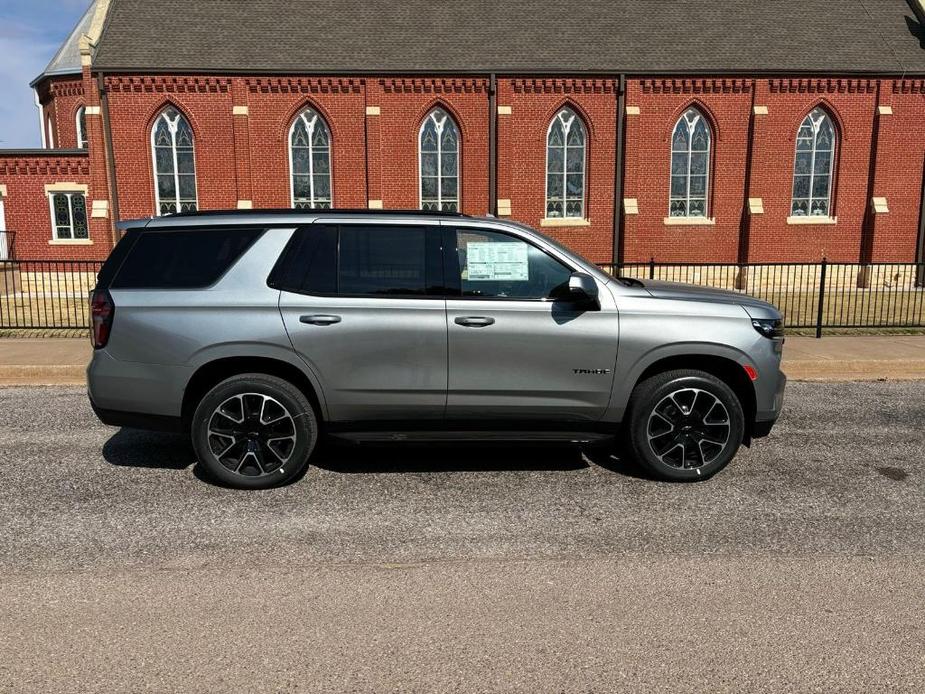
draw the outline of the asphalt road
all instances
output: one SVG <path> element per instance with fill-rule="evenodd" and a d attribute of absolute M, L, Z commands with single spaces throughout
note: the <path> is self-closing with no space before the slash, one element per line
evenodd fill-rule
<path fill-rule="evenodd" d="M 920 384 L 911 383 L 791 384 L 784 418 L 770 438 L 758 442 L 715 479 L 690 486 L 653 482 L 628 463 L 560 448 L 328 447 L 299 484 L 266 492 L 239 492 L 214 486 L 197 475 L 190 446 L 179 437 L 107 428 L 95 421 L 80 388 L 0 388 L 0 691 L 711 691 L 925 691 L 925 398 Z"/>

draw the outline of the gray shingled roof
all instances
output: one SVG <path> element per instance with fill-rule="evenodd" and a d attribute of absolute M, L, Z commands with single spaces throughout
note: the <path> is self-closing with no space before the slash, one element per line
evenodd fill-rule
<path fill-rule="evenodd" d="M 917 34 L 919 26 L 906 0 L 398 0 L 387 2 L 361 0 L 114 0 L 94 63 L 96 69 L 116 71 L 211 71 L 321 73 L 434 71 L 696 73 L 766 72 L 855 73 L 925 73 L 925 52 Z"/>
<path fill-rule="evenodd" d="M 79 48 L 80 37 L 88 31 L 94 15 L 96 0 L 93 0 L 75 27 L 43 71 L 30 85 L 33 85 L 47 76 L 81 73 L 82 69 Z"/>

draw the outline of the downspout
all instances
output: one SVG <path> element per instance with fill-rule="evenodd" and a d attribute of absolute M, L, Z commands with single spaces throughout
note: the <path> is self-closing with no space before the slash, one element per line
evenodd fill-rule
<path fill-rule="evenodd" d="M 104 76 L 102 72 L 96 74 L 100 98 L 104 143 L 104 147 L 107 177 L 112 208 L 110 212 L 111 228 L 113 247 L 121 238 L 115 222 L 120 220 L 118 191 L 116 181 L 115 161 L 112 143 L 112 134 L 108 99 L 108 95 L 105 89 Z"/>
<path fill-rule="evenodd" d="M 33 88 L 34 104 L 37 109 L 40 128 L 41 140 L 41 145 L 43 149 L 47 148 L 46 141 L 45 121 L 42 107 L 39 98 L 37 88 Z"/>
<path fill-rule="evenodd" d="M 488 175 L 489 198 L 488 213 L 497 217 L 498 212 L 497 207 L 497 116 L 496 74 L 491 72 L 489 86 L 489 152 Z"/>
<path fill-rule="evenodd" d="M 619 274 L 618 266 L 622 259 L 624 219 L 622 206 L 625 171 L 625 91 L 626 84 L 625 74 L 620 74 L 617 87 L 617 100 L 615 158 L 614 178 L 613 223 L 612 269 L 614 275 Z"/>

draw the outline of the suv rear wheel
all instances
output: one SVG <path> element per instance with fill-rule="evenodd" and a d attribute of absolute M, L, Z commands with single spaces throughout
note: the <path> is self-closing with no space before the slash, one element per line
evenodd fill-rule
<path fill-rule="evenodd" d="M 317 419 L 309 401 L 301 391 L 292 384 L 280 378 L 264 374 L 242 374 L 224 380 L 213 388 L 202 398 L 193 416 L 191 431 L 192 441 L 199 460 L 213 477 L 223 483 L 237 488 L 258 489 L 273 487 L 292 481 L 304 471 L 317 441 Z"/>
<path fill-rule="evenodd" d="M 730 387 L 712 374 L 694 370 L 675 370 L 653 376 L 637 385 L 630 400 L 626 435 L 630 449 L 636 459 L 660 478 L 672 481 L 695 481 L 709 478 L 728 464 L 735 455 L 743 439 L 744 417 L 740 402 Z"/>

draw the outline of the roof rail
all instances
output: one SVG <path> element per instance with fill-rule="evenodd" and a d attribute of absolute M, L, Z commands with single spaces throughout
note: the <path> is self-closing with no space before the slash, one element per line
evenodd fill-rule
<path fill-rule="evenodd" d="M 377 216 L 385 215 L 392 216 L 404 216 L 408 215 L 438 217 L 465 217 L 469 216 L 458 212 L 435 211 L 415 209 L 409 210 L 392 209 L 340 208 L 327 208 L 323 209 L 315 208 L 306 209 L 284 208 L 268 208 L 266 209 L 248 209 L 214 210 L 172 213 L 164 216 L 166 218 L 182 218 L 212 216 L 224 216 L 228 215 L 239 216 L 274 214 L 275 215 L 293 215 L 304 214 L 308 216 L 331 214 L 349 214 Z"/>

